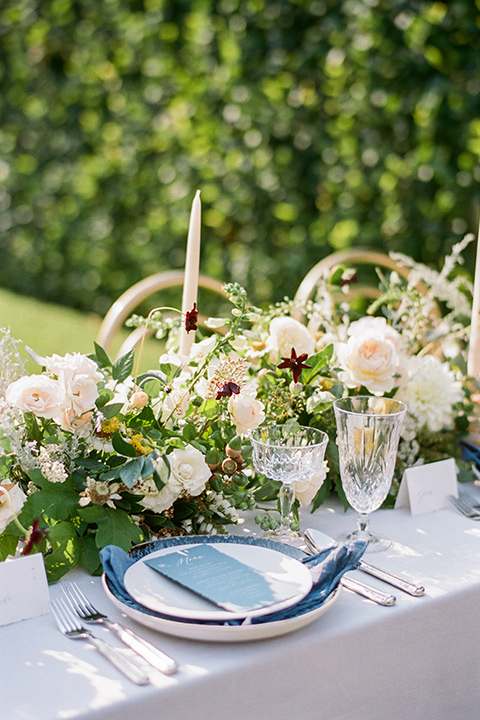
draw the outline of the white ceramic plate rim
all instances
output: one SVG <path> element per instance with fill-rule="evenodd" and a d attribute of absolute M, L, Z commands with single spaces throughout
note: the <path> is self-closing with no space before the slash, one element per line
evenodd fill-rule
<path fill-rule="evenodd" d="M 126 590 L 136 602 L 146 608 L 170 617 L 190 620 L 224 622 L 263 615 L 279 611 L 295 605 L 309 593 L 312 587 L 312 577 L 309 569 L 298 560 L 274 549 L 257 545 L 250 545 L 239 543 L 221 542 L 215 544 L 215 548 L 255 568 L 283 575 L 284 579 L 296 586 L 295 590 L 289 597 L 268 606 L 249 611 L 233 612 L 214 607 L 207 601 L 168 579 L 145 564 L 145 560 L 176 552 L 179 547 L 164 547 L 137 560 L 125 573 L 124 584 Z"/>
<path fill-rule="evenodd" d="M 212 642 L 242 642 L 266 639 L 281 636 L 302 628 L 312 623 L 330 609 L 337 599 L 341 591 L 341 585 L 318 607 L 310 611 L 288 619 L 247 625 L 230 626 L 226 625 L 213 625 L 189 623 L 156 617 L 135 609 L 120 600 L 110 591 L 104 574 L 102 582 L 105 592 L 114 605 L 123 613 L 133 620 L 151 629 L 176 637 L 192 640 Z"/>

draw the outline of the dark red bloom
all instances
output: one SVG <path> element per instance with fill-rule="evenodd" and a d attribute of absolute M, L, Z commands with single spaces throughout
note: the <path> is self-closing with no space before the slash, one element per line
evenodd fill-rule
<path fill-rule="evenodd" d="M 39 528 L 39 520 L 37 517 L 34 521 L 29 535 L 25 546 L 22 552 L 22 555 L 26 555 L 30 554 L 36 544 L 40 543 L 44 536 L 48 535 L 48 531 L 44 528 Z"/>
<path fill-rule="evenodd" d="M 349 286 L 358 282 L 358 278 L 357 273 L 353 270 L 348 270 L 344 272 L 340 281 L 340 285 L 343 287 L 345 286 Z"/>
<path fill-rule="evenodd" d="M 238 384 L 234 382 L 226 382 L 218 391 L 216 397 L 217 401 L 223 397 L 230 397 L 234 394 L 239 394 L 240 388 Z"/>
<path fill-rule="evenodd" d="M 312 367 L 304 363 L 308 357 L 308 353 L 304 353 L 297 357 L 296 352 L 293 347 L 291 350 L 291 358 L 281 358 L 283 362 L 278 365 L 278 369 L 288 369 L 292 371 L 293 375 L 293 379 L 295 383 L 297 383 L 303 369 L 309 369 Z"/>
<path fill-rule="evenodd" d="M 185 323 L 185 329 L 188 334 L 191 330 L 196 331 L 197 329 L 198 314 L 197 307 L 196 303 L 194 303 L 192 310 L 186 312 Z"/>

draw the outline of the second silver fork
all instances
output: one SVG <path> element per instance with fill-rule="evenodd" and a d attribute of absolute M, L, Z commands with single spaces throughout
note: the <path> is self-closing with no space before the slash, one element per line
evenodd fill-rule
<path fill-rule="evenodd" d="M 116 648 L 100 639 L 87 630 L 73 613 L 62 598 L 51 601 L 51 609 L 58 626 L 61 632 L 68 637 L 72 639 L 81 639 L 89 641 L 99 652 L 130 680 L 139 685 L 145 685 L 150 682 L 149 678 L 139 667 L 135 665 Z"/>
<path fill-rule="evenodd" d="M 175 660 L 129 629 L 119 623 L 111 621 L 106 615 L 98 611 L 86 597 L 75 582 L 62 587 L 64 594 L 75 613 L 83 620 L 88 623 L 103 624 L 115 633 L 123 643 L 152 666 L 164 674 L 170 675 L 177 671 L 179 666 Z"/>
<path fill-rule="evenodd" d="M 458 498 L 452 495 L 450 499 L 452 503 L 456 508 L 460 512 L 466 517 L 472 520 L 480 520 L 480 510 L 474 507 L 467 502 L 462 498 L 458 497 Z"/>

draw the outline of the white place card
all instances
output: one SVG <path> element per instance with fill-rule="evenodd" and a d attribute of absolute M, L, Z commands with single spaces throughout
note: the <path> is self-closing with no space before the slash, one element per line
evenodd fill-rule
<path fill-rule="evenodd" d="M 43 556 L 39 553 L 0 562 L 0 626 L 35 617 L 50 612 L 48 586 Z"/>
<path fill-rule="evenodd" d="M 410 507 L 412 516 L 437 510 L 449 506 L 450 502 L 449 496 L 458 496 L 455 459 L 449 459 L 413 467 L 406 469 L 403 476 L 394 508 L 405 507 Z"/>

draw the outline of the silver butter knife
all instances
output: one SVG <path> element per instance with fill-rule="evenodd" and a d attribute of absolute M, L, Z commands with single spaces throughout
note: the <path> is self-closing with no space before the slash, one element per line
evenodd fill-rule
<path fill-rule="evenodd" d="M 419 597 L 425 594 L 425 588 L 403 579 L 389 572 L 376 567 L 367 562 L 360 560 L 359 569 L 366 573 L 391 585 L 413 596 Z M 308 528 L 304 533 L 304 537 L 309 547 L 317 552 L 328 547 L 333 547 L 337 544 L 330 536 L 312 528 Z"/>

